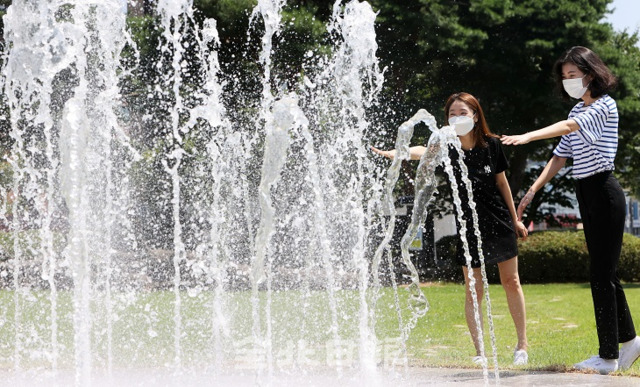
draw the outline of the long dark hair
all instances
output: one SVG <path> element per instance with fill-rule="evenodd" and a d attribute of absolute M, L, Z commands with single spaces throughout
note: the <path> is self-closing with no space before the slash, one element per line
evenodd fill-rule
<path fill-rule="evenodd" d="M 448 98 L 444 108 L 445 118 L 445 122 L 447 122 L 449 117 L 449 111 L 452 104 L 456 101 L 461 101 L 471 108 L 476 115 L 478 120 L 475 124 L 473 130 L 474 142 L 476 146 L 486 147 L 488 145 L 485 137 L 493 137 L 498 138 L 499 136 L 491 132 L 486 121 L 482 108 L 478 100 L 471 94 L 465 92 L 453 93 L 449 98 Z"/>
<path fill-rule="evenodd" d="M 612 91 L 617 86 L 617 80 L 610 70 L 597 54 L 596 54 L 588 48 L 580 46 L 574 46 L 565 52 L 554 64 L 553 71 L 556 81 L 556 87 L 565 100 L 570 100 L 569 96 L 564 89 L 562 85 L 562 66 L 566 63 L 572 63 L 582 72 L 592 78 L 588 86 L 592 98 L 597 98 Z"/>

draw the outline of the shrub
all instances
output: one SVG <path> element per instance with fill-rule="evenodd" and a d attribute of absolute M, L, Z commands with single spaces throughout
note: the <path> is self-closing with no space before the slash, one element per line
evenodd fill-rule
<path fill-rule="evenodd" d="M 18 243 L 22 259 L 28 260 L 41 259 L 41 240 L 39 230 L 22 230 L 17 233 L 18 237 Z M 14 248 L 14 239 L 15 233 L 10 231 L 0 231 L 0 261 L 6 261 L 13 258 Z M 54 254 L 60 254 L 64 248 L 66 243 L 66 239 L 65 236 L 57 232 L 52 232 Z"/>
<path fill-rule="evenodd" d="M 640 281 L 640 238 L 637 237 L 630 234 L 625 234 L 623 240 L 623 245 L 618 270 L 619 276 L 623 281 L 634 282 Z"/>
<path fill-rule="evenodd" d="M 546 231 L 531 233 L 526 241 L 518 240 L 519 254 L 519 272 L 522 283 L 577 282 L 589 282 L 590 259 L 588 253 L 583 231 Z M 631 282 L 640 281 L 640 239 L 630 234 L 624 234 L 622 251 L 618 267 L 618 272 L 621 280 Z M 450 279 L 451 270 L 460 270 L 454 262 L 456 251 L 457 236 L 442 237 L 436 244 L 438 254 L 447 265 L 440 269 L 439 273 L 448 273 L 439 278 L 443 280 Z M 486 269 L 489 280 L 494 283 L 499 282 L 499 277 L 496 265 L 489 265 Z"/>
<path fill-rule="evenodd" d="M 583 282 L 589 280 L 589 258 L 583 231 L 549 231 L 532 233 L 526 241 L 519 240 L 519 274 L 523 283 L 564 282 Z"/>

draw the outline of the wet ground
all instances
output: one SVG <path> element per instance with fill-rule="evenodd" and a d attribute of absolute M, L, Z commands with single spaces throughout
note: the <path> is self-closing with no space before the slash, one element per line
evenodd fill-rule
<path fill-rule="evenodd" d="M 562 373 L 558 372 L 532 371 L 500 371 L 498 383 L 493 372 L 489 374 L 486 382 L 481 370 L 457 369 L 425 369 L 412 371 L 412 378 L 422 374 L 429 381 L 411 382 L 407 386 L 465 386 L 492 385 L 521 387 L 532 386 L 613 386 L 640 386 L 640 377 L 610 376 L 577 372 Z"/>
<path fill-rule="evenodd" d="M 485 377 L 481 369 L 429 368 L 410 367 L 407 372 L 395 373 L 385 370 L 373 372 L 366 375 L 347 370 L 339 374 L 333 370 L 325 372 L 311 372 L 303 370 L 271 375 L 253 371 L 228 375 L 222 375 L 207 371 L 185 371 L 179 374 L 169 370 L 146 369 L 114 371 L 110 376 L 92 373 L 89 383 L 77 383 L 75 375 L 71 372 L 61 371 L 55 374 L 48 371 L 26 371 L 18 374 L 0 371 L 0 386 L 22 386 L 45 387 L 83 385 L 89 384 L 93 386 L 169 386 L 173 387 L 208 386 L 242 387 L 247 386 L 267 386 L 288 387 L 311 386 L 315 387 L 372 386 L 412 386 L 481 386 L 485 385 L 514 386 L 522 387 L 531 386 L 640 386 L 640 378 L 621 375 L 608 376 L 575 372 L 515 371 L 504 370 L 500 371 L 498 381 L 492 371 Z"/>

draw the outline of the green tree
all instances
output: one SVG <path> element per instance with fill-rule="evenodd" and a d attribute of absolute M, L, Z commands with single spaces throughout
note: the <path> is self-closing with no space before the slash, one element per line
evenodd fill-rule
<path fill-rule="evenodd" d="M 640 137 L 635 123 L 640 121 L 638 90 L 640 90 L 637 37 L 635 33 L 615 33 L 610 25 L 602 21 L 612 0 L 472 0 L 461 2 L 442 0 L 369 0 L 378 13 L 377 24 L 378 54 L 386 71 L 386 84 L 377 121 L 384 123 L 379 134 L 378 145 L 389 146 L 393 145 L 395 128 L 419 108 L 427 108 L 443 125 L 442 107 L 447 96 L 456 91 L 468 91 L 480 98 L 493 131 L 499 134 L 516 134 L 535 129 L 565 118 L 572 105 L 556 97 L 551 69 L 557 57 L 569 47 L 579 45 L 591 47 L 602 56 L 620 79 L 620 86 L 612 95 L 618 101 L 621 117 L 620 147 L 617 162 L 619 176 L 626 186 L 638 193 L 640 185 L 638 153 Z M 289 1 L 284 13 L 285 27 L 278 44 L 282 44 L 273 65 L 289 79 L 295 79 L 296 72 L 301 70 L 301 53 L 324 43 L 322 24 L 329 19 L 333 2 L 317 1 Z M 223 43 L 221 61 L 241 66 L 255 66 L 255 61 L 230 61 L 223 58 L 244 58 L 240 51 L 246 49 L 248 17 L 256 1 L 222 1 L 201 0 L 196 2 L 204 14 L 217 19 Z M 514 195 L 527 188 L 537 174 L 537 169 L 527 169 L 531 161 L 547 161 L 558 139 L 505 149 L 510 157 L 509 179 Z M 539 210 L 541 204 L 572 205 L 567 194 L 572 185 L 569 174 L 558 175 L 529 209 L 529 218 L 537 220 L 551 216 Z M 415 143 L 425 143 L 430 133 L 425 126 L 416 129 Z M 413 168 L 409 165 L 404 172 L 410 180 Z M 409 194 L 413 188 L 405 183 L 404 192 Z"/>
<path fill-rule="evenodd" d="M 8 116 L 8 108 L 4 95 L 0 100 L 0 115 L 5 118 L 0 119 L 0 164 L 4 163 L 3 159 L 11 147 L 12 142 L 9 135 L 10 127 Z M 11 2 L 10 0 L 0 0 L 0 34 L 1 44 L 4 45 L 4 22 L 3 18 L 6 13 L 7 8 Z M 8 170 L 8 166 L 0 165 L 3 170 Z M 0 67 L 4 66 L 1 58 L 0 57 Z"/>
<path fill-rule="evenodd" d="M 597 51 L 620 79 L 619 88 L 611 95 L 616 99 L 620 113 L 620 142 L 617 162 L 617 174 L 625 186 L 640 195 L 640 132 L 637 124 L 640 120 L 640 55 L 637 32 L 615 33 L 611 26 L 603 22 L 610 0 L 369 0 L 378 14 L 377 23 L 378 55 L 386 72 L 386 84 L 375 120 L 382 123 L 377 145 L 391 146 L 396 128 L 419 108 L 427 108 L 443 125 L 442 107 L 447 96 L 456 91 L 467 91 L 479 97 L 493 131 L 499 134 L 518 134 L 541 127 L 566 117 L 571 105 L 555 98 L 551 68 L 558 55 L 573 45 L 586 45 Z M 258 0 L 194 0 L 194 6 L 199 10 L 198 19 L 215 18 L 221 41 L 219 55 L 228 98 L 227 104 L 235 122 L 242 121 L 243 110 L 255 108 L 261 89 L 257 56 L 261 25 L 258 19 L 249 30 L 249 17 Z M 283 11 L 283 30 L 275 39 L 273 68 L 276 80 L 292 88 L 307 68 L 305 53 L 309 51 L 326 52 L 329 42 L 325 27 L 332 13 L 334 1 L 316 0 L 289 0 Z M 155 67 L 159 57 L 159 36 L 154 15 L 130 17 L 129 24 L 140 53 L 139 63 L 134 63 L 130 52 L 126 53 L 127 68 L 132 68 L 131 79 L 123 83 L 123 93 L 130 109 L 137 109 L 141 113 L 154 109 L 154 101 L 148 98 L 147 86 L 156 84 L 162 70 Z M 558 139 L 506 149 L 510 157 L 509 178 L 514 195 L 527 188 L 538 171 L 527 168 L 531 161 L 547 161 Z M 130 128 L 141 148 L 153 153 L 166 133 L 161 124 L 149 121 Z M 558 176 L 539 202 L 566 205 L 570 179 Z M 0 121 L 2 154 L 10 147 L 7 127 Z M 416 129 L 416 143 L 425 143 L 430 133 L 425 126 Z M 530 217 L 535 219 L 549 215 L 540 212 L 536 202 L 530 208 Z M 0 6 L 10 4 L 10 0 L 2 0 Z M 407 167 L 409 177 L 413 168 Z"/>
<path fill-rule="evenodd" d="M 636 197 L 640 197 L 640 50 L 637 45 L 638 39 L 638 32 L 631 33 L 625 31 L 615 34 L 608 40 L 599 44 L 597 50 L 611 67 L 614 74 L 618 77 L 619 83 L 617 90 L 612 95 L 616 100 L 620 116 L 619 133 L 619 146 L 616 161 L 616 174 L 620 179 L 624 187 L 629 189 Z"/>
<path fill-rule="evenodd" d="M 514 0 L 510 1 L 476 0 L 457 2 L 438 0 L 404 1 L 371 0 L 379 12 L 380 57 L 387 66 L 387 100 L 401 117 L 407 117 L 419 107 L 425 107 L 439 117 L 445 98 L 453 92 L 467 91 L 480 98 L 492 130 L 499 134 L 517 134 L 539 128 L 565 118 L 572 105 L 555 98 L 551 69 L 556 59 L 571 46 L 584 45 L 597 51 L 620 78 L 621 85 L 612 96 L 618 100 L 621 117 L 620 149 L 617 164 L 624 182 L 637 187 L 637 167 L 638 128 L 632 124 L 638 121 L 639 60 L 636 34 L 616 34 L 609 24 L 603 22 L 610 0 Z M 526 169 L 530 161 L 546 161 L 558 139 L 507 149 L 511 164 L 509 179 L 514 195 L 526 187 L 535 171 Z M 570 185 L 568 181 L 556 181 L 545 194 L 545 203 L 567 204 L 566 190 Z M 536 206 L 530 207 L 533 218 L 543 217 Z M 416 140 L 424 142 L 429 133 L 424 129 Z M 402 118 L 390 117 L 398 124 Z"/>

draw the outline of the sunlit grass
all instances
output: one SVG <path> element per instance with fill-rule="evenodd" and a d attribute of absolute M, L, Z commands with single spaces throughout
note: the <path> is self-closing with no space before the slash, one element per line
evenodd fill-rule
<path fill-rule="evenodd" d="M 170 366 L 175 362 L 194 366 L 212 364 L 218 354 L 229 355 L 235 349 L 252 348 L 255 328 L 263 338 L 269 335 L 273 347 L 275 364 L 287 360 L 287 356 L 305 346 L 305 354 L 317 365 L 329 356 L 329 344 L 336 338 L 342 340 L 347 358 L 357 361 L 362 324 L 361 304 L 373 302 L 369 292 L 364 298 L 357 290 L 342 290 L 335 293 L 331 300 L 325 292 L 284 291 L 271 293 L 261 292 L 255 311 L 250 292 L 228 292 L 214 302 L 213 293 L 181 294 L 180 313 L 177 319 L 174 292 L 116 293 L 112 294 L 111 315 L 107 311 L 103 292 L 98 295 L 92 305 L 92 355 L 94 366 L 103 367 L 111 356 L 114 367 L 142 366 L 147 367 Z M 541 370 L 569 370 L 571 365 L 597 353 L 597 343 L 590 290 L 586 284 L 550 284 L 546 285 L 524 285 L 528 317 L 529 365 L 520 369 Z M 74 352 L 72 293 L 60 291 L 57 300 L 57 350 L 52 352 L 51 306 L 49 292 L 26 292 L 18 297 L 11 291 L 2 291 L 0 295 L 0 368 L 14 367 L 17 342 L 20 364 L 24 367 L 47 367 L 56 353 L 59 367 L 72 367 Z M 434 367 L 474 367 L 470 360 L 475 352 L 463 317 L 464 289 L 462 284 L 436 283 L 422 288 L 430 304 L 430 309 L 411 332 L 407 342 L 407 351 L 410 364 Z M 515 368 L 511 365 L 516 336 L 501 285 L 490 285 L 490 291 L 500 369 Z M 401 336 L 393 289 L 383 288 L 377 303 L 375 331 L 380 345 L 398 344 Z M 640 286 L 628 283 L 625 287 L 630 306 L 637 322 L 640 317 Z M 407 291 L 399 289 L 403 323 L 407 324 L 410 314 L 406 304 Z M 489 354 L 492 350 L 486 321 L 485 345 Z M 640 376 L 640 363 L 624 374 Z M 21 305 L 17 319 L 14 313 L 16 298 Z M 225 317 L 214 319 L 217 305 Z M 20 340 L 16 340 L 15 322 L 19 324 Z M 258 316 L 259 324 L 255 324 L 254 313 Z M 106 334 L 111 330 L 111 342 Z"/>
<path fill-rule="evenodd" d="M 511 365 L 513 352 L 517 341 L 514 325 L 509 313 L 503 289 L 500 285 L 490 285 L 490 291 L 499 363 L 499 368 L 515 368 L 537 370 L 570 370 L 572 365 L 598 353 L 598 346 L 590 288 L 588 284 L 547 284 L 545 285 L 524 285 L 527 313 L 527 329 L 529 345 L 529 364 L 525 367 L 515 367 Z M 448 284 L 423 289 L 431 304 L 431 310 L 412 333 L 409 343 L 411 356 L 417 363 L 433 366 L 454 366 L 467 367 L 472 366 L 470 359 L 475 354 L 464 316 L 464 290 L 462 285 Z M 626 284 L 625 288 L 627 299 L 636 322 L 640 321 L 640 286 L 636 284 Z M 640 361 L 629 370 L 626 375 L 640 375 Z M 490 334 L 485 331 L 485 346 L 491 354 Z M 488 325 L 485 317 L 485 330 L 488 331 Z"/>

